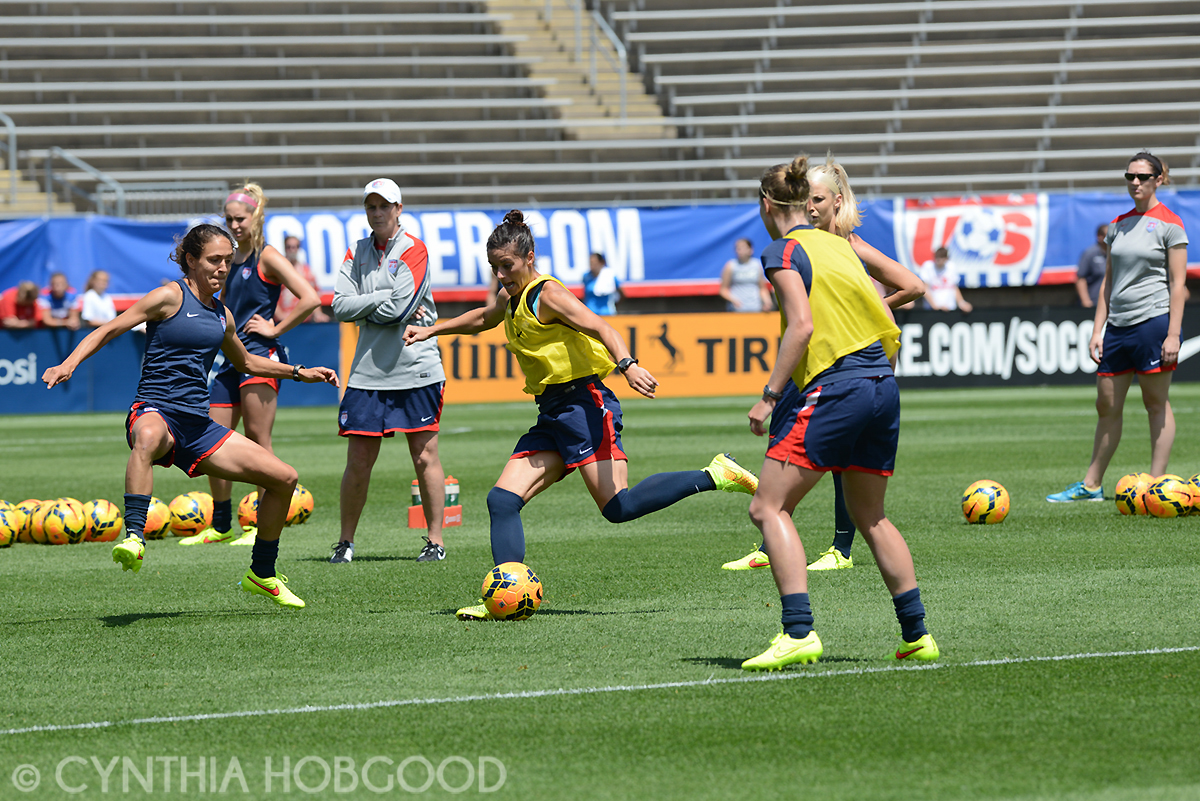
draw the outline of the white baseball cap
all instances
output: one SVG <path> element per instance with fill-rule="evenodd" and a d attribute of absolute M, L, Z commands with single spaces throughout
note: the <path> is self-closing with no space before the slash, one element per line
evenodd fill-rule
<path fill-rule="evenodd" d="M 363 197 L 364 201 L 370 194 L 378 194 L 385 200 L 390 203 L 401 203 L 401 191 L 397 184 L 390 179 L 380 178 L 372 181 L 365 186 L 363 193 Z"/>

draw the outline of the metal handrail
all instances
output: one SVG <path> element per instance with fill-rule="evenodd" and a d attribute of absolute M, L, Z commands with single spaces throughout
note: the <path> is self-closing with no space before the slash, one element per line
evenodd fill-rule
<path fill-rule="evenodd" d="M 10 203 L 15 206 L 17 199 L 17 129 L 14 121 L 7 115 L 0 112 L 0 122 L 3 122 L 7 130 L 8 137 L 7 150 L 7 157 L 9 176 L 9 193 Z"/>
<path fill-rule="evenodd" d="M 599 49 L 619 75 L 620 87 L 620 118 L 625 119 L 627 115 L 627 89 L 626 85 L 628 68 L 628 58 L 626 49 L 607 22 L 598 10 L 592 10 L 593 25 L 590 30 L 591 49 L 590 58 L 590 76 L 593 89 L 597 87 L 597 70 L 595 52 Z M 615 60 L 606 48 L 600 47 L 596 33 L 597 29 L 602 32 L 613 46 L 617 54 Z"/>
<path fill-rule="evenodd" d="M 46 178 L 47 214 L 53 213 L 54 188 L 55 180 L 53 164 L 55 158 L 60 158 L 92 176 L 99 183 L 111 188 L 116 198 L 116 216 L 124 218 L 126 210 L 125 190 L 122 184 L 84 161 L 59 147 L 50 147 L 46 161 Z M 58 179 L 68 190 L 85 197 L 96 204 L 98 210 L 102 215 L 106 210 L 104 193 L 98 191 L 94 194 L 90 194 L 80 189 L 64 177 Z"/>

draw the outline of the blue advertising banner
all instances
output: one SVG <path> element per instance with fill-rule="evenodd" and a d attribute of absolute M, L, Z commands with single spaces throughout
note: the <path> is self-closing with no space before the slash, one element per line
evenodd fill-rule
<path fill-rule="evenodd" d="M 114 340 L 82 364 L 68 382 L 48 390 L 41 380 L 42 373 L 48 368 L 61 363 L 88 332 L 63 329 L 40 329 L 36 330 L 0 330 L 0 414 L 37 413 L 63 413 L 128 410 L 139 382 L 145 334 L 130 332 Z M 339 331 L 336 323 L 299 325 L 282 338 L 292 362 L 311 366 L 322 365 L 338 369 Z M 338 390 L 327 384 L 308 384 L 284 381 L 279 396 L 280 406 L 336 405 L 339 401 Z M 337 423 L 331 419 L 331 429 Z"/>
<path fill-rule="evenodd" d="M 929 260 L 937 246 L 947 246 L 964 287 L 1069 283 L 1081 252 L 1094 241 L 1095 226 L 1129 210 L 1131 203 L 1125 194 L 1105 193 L 1058 195 L 1037 193 L 867 201 L 861 204 L 864 219 L 859 235 L 912 270 Z M 744 237 L 760 252 L 769 241 L 753 203 L 663 208 L 538 209 L 527 212 L 539 256 L 539 268 L 569 284 L 580 283 L 592 251 L 603 253 L 622 281 L 635 286 L 672 288 L 681 295 L 691 286 L 711 288 L 732 255 L 734 240 Z M 51 272 L 63 271 L 73 286 L 81 290 L 92 270 L 103 269 L 112 275 L 111 294 L 136 296 L 178 276 L 178 267 L 168 260 L 174 236 L 185 231 L 188 223 L 147 223 L 100 217 L 0 221 L 0 290 L 27 278 L 45 287 Z M 488 236 L 505 212 L 498 210 L 405 212 L 401 219 L 407 230 L 427 243 L 430 276 L 436 289 L 476 289 L 487 286 L 491 274 L 484 247 Z M 268 242 L 281 250 L 285 236 L 299 236 L 320 288 L 331 292 L 346 250 L 370 232 L 362 210 L 268 213 L 265 231 Z M 1200 232 L 1200 191 L 1160 192 L 1160 196 L 1192 232 Z M 1193 233 L 1188 264 L 1200 268 L 1200 234 Z"/>

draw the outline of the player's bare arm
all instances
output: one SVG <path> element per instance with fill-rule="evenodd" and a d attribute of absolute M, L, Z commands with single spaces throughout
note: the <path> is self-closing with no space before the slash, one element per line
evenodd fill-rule
<path fill-rule="evenodd" d="M 850 234 L 849 243 L 874 279 L 896 291 L 886 296 L 886 303 L 890 309 L 894 309 L 923 297 L 926 291 L 925 283 L 915 274 L 868 243 L 856 234 Z"/>
<path fill-rule="evenodd" d="M 109 342 L 140 324 L 152 320 L 162 320 L 178 312 L 182 304 L 182 291 L 178 284 L 172 283 L 147 293 L 122 314 L 92 331 L 80 342 L 69 356 L 59 365 L 49 368 L 44 372 L 42 380 L 51 388 L 69 379 L 78 365 L 101 349 Z"/>
<path fill-rule="evenodd" d="M 510 301 L 506 290 L 501 289 L 486 305 L 469 311 L 452 319 L 439 321 L 432 326 L 420 326 L 410 325 L 406 327 L 403 337 L 407 346 L 443 334 L 476 334 L 496 327 L 503 322 L 505 304 Z"/>
<path fill-rule="evenodd" d="M 305 383 L 328 383 L 338 387 L 338 378 L 334 370 L 324 367 L 316 367 L 296 369 L 293 365 L 285 364 L 248 352 L 236 333 L 232 313 L 226 308 L 226 328 L 221 350 L 234 368 L 240 372 L 267 378 L 284 379 L 296 378 Z"/>
<path fill-rule="evenodd" d="M 277 338 L 305 320 L 320 306 L 320 295 L 299 273 L 287 258 L 272 246 L 267 246 L 261 254 L 260 261 L 264 274 L 271 280 L 282 285 L 299 299 L 291 312 L 277 324 L 256 314 L 243 326 L 246 332 L 272 339 Z"/>

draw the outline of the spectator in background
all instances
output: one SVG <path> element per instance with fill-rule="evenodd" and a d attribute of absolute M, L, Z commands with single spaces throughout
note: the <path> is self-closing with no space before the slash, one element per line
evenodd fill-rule
<path fill-rule="evenodd" d="M 320 293 L 320 289 L 310 266 L 304 259 L 300 238 L 293 236 L 286 236 L 284 243 L 284 255 L 304 280 Z M 274 316 L 274 320 L 283 320 L 296 305 L 298 298 L 285 287 L 281 290 Z M 306 322 L 329 322 L 332 318 L 322 308 L 318 308 L 307 318 Z"/>
<path fill-rule="evenodd" d="M 40 326 L 42 318 L 42 311 L 38 301 L 38 287 L 33 281 L 24 281 L 0 294 L 0 326 L 6 329 L 28 329 Z"/>
<path fill-rule="evenodd" d="M 1082 308 L 1094 308 L 1097 302 L 1106 270 L 1108 254 L 1107 235 L 1110 225 L 1106 223 L 1096 227 L 1096 241 L 1081 254 L 1077 268 L 1076 287 Z"/>
<path fill-rule="evenodd" d="M 116 318 L 115 306 L 112 299 L 107 293 L 110 277 L 106 271 L 97 270 L 92 272 L 88 279 L 82 303 L 81 319 L 88 327 L 96 328 Z"/>
<path fill-rule="evenodd" d="M 589 273 L 583 279 L 584 296 L 583 301 L 589 310 L 599 315 L 616 315 L 615 304 L 625 297 L 614 270 L 607 266 L 605 257 L 599 253 L 592 253 L 590 258 Z"/>
<path fill-rule="evenodd" d="M 945 247 L 939 247 L 935 253 L 933 260 L 922 265 L 917 275 L 925 282 L 927 289 L 925 296 L 926 307 L 931 310 L 940 311 L 949 311 L 960 310 L 965 313 L 970 313 L 974 307 L 962 297 L 959 285 L 959 276 L 949 262 L 949 253 Z"/>
<path fill-rule="evenodd" d="M 76 331 L 80 326 L 80 302 L 77 292 L 70 287 L 66 275 L 60 272 L 56 272 L 51 275 L 49 288 L 43 290 L 39 300 L 42 311 L 42 323 L 45 327 L 58 328 L 64 327 Z"/>
<path fill-rule="evenodd" d="M 770 289 L 760 262 L 754 259 L 754 249 L 749 239 L 741 238 L 736 240 L 734 248 L 736 260 L 727 261 L 722 270 L 719 294 L 726 302 L 728 312 L 757 312 L 770 311 L 772 307 Z"/>

